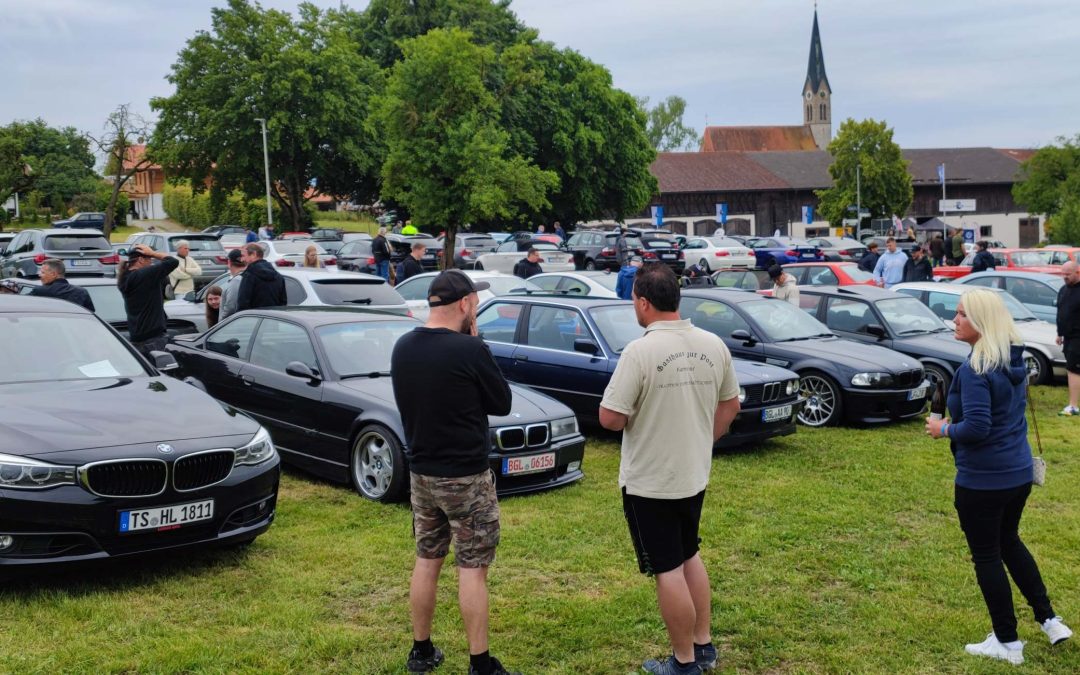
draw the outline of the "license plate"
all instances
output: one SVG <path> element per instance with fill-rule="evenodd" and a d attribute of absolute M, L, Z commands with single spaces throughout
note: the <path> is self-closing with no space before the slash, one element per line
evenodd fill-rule
<path fill-rule="evenodd" d="M 176 505 L 134 510 L 121 511 L 119 515 L 119 533 L 127 533 L 148 530 L 161 531 L 175 529 L 188 524 L 212 519 L 214 514 L 214 499 Z"/>
<path fill-rule="evenodd" d="M 929 387 L 924 385 L 917 388 L 913 390 L 909 391 L 908 400 L 915 400 L 925 398 Z"/>
<path fill-rule="evenodd" d="M 566 262 L 567 258 L 562 255 L 550 255 L 546 256 L 548 261 L 554 263 L 562 263 Z"/>
<path fill-rule="evenodd" d="M 664 259 L 672 259 L 676 258 L 676 254 L 663 254 L 660 256 Z"/>
<path fill-rule="evenodd" d="M 768 408 L 762 410 L 762 421 L 766 423 L 788 419 L 792 413 L 792 406 L 790 405 Z"/>
<path fill-rule="evenodd" d="M 503 459 L 502 471 L 503 475 L 510 475 L 528 473 L 550 470 L 555 468 L 555 453 L 551 452 L 537 455 L 517 457 L 508 457 Z"/>
<path fill-rule="evenodd" d="M 90 266 L 92 261 L 87 260 L 72 260 L 71 263 L 74 266 Z"/>

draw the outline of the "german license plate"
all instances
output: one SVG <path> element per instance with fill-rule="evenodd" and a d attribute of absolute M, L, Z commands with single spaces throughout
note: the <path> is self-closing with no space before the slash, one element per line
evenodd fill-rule
<path fill-rule="evenodd" d="M 507 457 L 503 459 L 502 471 L 503 475 L 509 475 L 529 473 L 550 470 L 555 468 L 555 452 L 544 453 L 544 454 L 516 457 Z"/>
<path fill-rule="evenodd" d="M 124 511 L 119 512 L 119 533 L 127 533 L 148 530 L 161 531 L 175 529 L 188 524 L 212 519 L 214 514 L 214 499 L 185 504 Z"/>
<path fill-rule="evenodd" d="M 71 263 L 74 266 L 90 266 L 92 261 L 87 260 L 72 260 Z"/>
<path fill-rule="evenodd" d="M 672 259 L 676 258 L 676 254 L 663 254 L 660 256 L 664 259 Z"/>
<path fill-rule="evenodd" d="M 909 390 L 908 401 L 922 399 L 926 397 L 928 389 L 928 386 L 924 385 L 910 391 Z"/>
<path fill-rule="evenodd" d="M 792 405 L 784 405 L 786 406 L 781 406 L 769 408 L 762 410 L 762 421 L 768 423 L 788 419 L 792 413 Z"/>

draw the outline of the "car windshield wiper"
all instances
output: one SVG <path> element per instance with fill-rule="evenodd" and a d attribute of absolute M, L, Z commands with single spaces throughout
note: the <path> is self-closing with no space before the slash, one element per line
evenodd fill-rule
<path fill-rule="evenodd" d="M 902 336 L 906 335 L 926 334 L 934 331 L 926 329 L 908 329 L 906 330 L 900 331 L 899 330 L 897 334 Z"/>
<path fill-rule="evenodd" d="M 809 335 L 793 337 L 776 340 L 776 342 L 782 342 L 797 341 L 813 339 L 820 337 L 825 336 L 825 334 L 816 334 L 814 335 Z"/>
<path fill-rule="evenodd" d="M 340 376 L 339 379 L 341 380 L 363 378 L 377 379 L 377 378 L 391 375 L 390 371 L 369 371 L 371 372 L 349 374 Z"/>
<path fill-rule="evenodd" d="M 352 304 L 361 304 L 368 305 L 372 304 L 372 298 L 359 298 L 358 299 L 344 300 L 345 303 Z"/>

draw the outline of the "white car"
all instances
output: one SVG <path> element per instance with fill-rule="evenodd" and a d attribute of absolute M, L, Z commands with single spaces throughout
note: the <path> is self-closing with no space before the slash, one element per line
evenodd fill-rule
<path fill-rule="evenodd" d="M 540 264 L 543 272 L 565 272 L 574 271 L 575 266 L 572 254 L 549 242 L 534 240 L 511 240 L 502 244 L 492 253 L 486 253 L 477 257 L 475 269 L 480 270 L 501 272 L 507 274 L 513 274 L 514 266 L 526 257 L 527 251 L 531 248 L 537 249 L 541 257 Z"/>
<path fill-rule="evenodd" d="M 1066 363 L 1062 347 L 1056 344 L 1057 332 L 1055 325 L 1039 319 L 1013 296 L 999 289 L 990 289 L 999 293 L 1014 321 L 1018 332 L 1037 363 L 1038 373 L 1035 383 L 1040 384 L 1049 384 L 1054 376 L 1064 376 Z M 892 290 L 913 296 L 925 304 L 951 328 L 955 328 L 954 319 L 957 306 L 963 293 L 973 290 L 975 286 L 950 283 L 913 282 L 894 285 Z"/>
<path fill-rule="evenodd" d="M 264 250 L 264 259 L 278 267 L 302 267 L 306 249 L 310 246 L 315 246 L 318 257 L 328 272 L 333 272 L 337 271 L 335 256 L 326 252 L 321 246 L 310 239 L 297 239 L 293 240 L 264 240 L 257 242 Z"/>
<path fill-rule="evenodd" d="M 715 269 L 728 268 L 756 268 L 756 255 L 747 247 L 734 239 L 712 236 L 714 237 L 693 237 L 688 239 L 682 250 L 684 254 L 687 267 L 696 264 L 702 268 L 708 273 Z"/>
<path fill-rule="evenodd" d="M 616 289 L 618 274 L 610 271 L 578 271 L 576 272 L 566 272 L 544 273 L 530 277 L 529 281 L 546 291 L 578 297 L 589 296 L 603 298 L 617 298 Z"/>
<path fill-rule="evenodd" d="M 490 298 L 517 293 L 543 292 L 542 288 L 528 281 L 515 276 L 497 272 L 470 270 L 462 270 L 475 282 L 483 281 L 489 284 L 490 288 L 477 292 L 481 305 Z M 393 288 L 403 297 L 413 316 L 423 321 L 427 320 L 430 308 L 428 302 L 430 284 L 438 273 L 430 272 L 413 276 Z"/>

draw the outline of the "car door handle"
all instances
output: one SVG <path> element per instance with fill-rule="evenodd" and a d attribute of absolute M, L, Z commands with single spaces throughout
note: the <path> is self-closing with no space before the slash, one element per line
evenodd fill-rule
<path fill-rule="evenodd" d="M 529 361 L 529 359 L 527 355 L 516 355 L 512 358 L 517 361 Z"/>
<path fill-rule="evenodd" d="M 254 379 L 252 376 L 248 375 L 244 375 L 240 377 L 242 378 L 241 379 L 245 384 L 249 386 L 253 384 L 254 383 Z"/>

